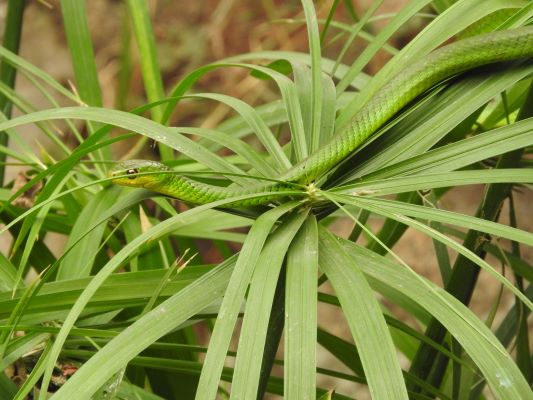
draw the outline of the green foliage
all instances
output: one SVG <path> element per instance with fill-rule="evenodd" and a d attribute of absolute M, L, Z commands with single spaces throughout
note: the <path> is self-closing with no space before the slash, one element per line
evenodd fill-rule
<path fill-rule="evenodd" d="M 158 143 L 162 159 L 175 169 L 220 184 L 246 185 L 260 177 L 276 180 L 279 174 L 323 145 L 396 73 L 453 37 L 493 28 L 485 17 L 501 11 L 506 16 L 496 28 L 507 29 L 532 23 L 533 5 L 522 0 L 411 0 L 374 36 L 378 0 L 359 19 L 351 2 L 334 1 L 319 21 L 312 0 L 301 0 L 310 52 L 266 51 L 239 55 L 199 67 L 165 90 L 147 2 L 143 0 L 125 1 L 122 26 L 132 26 L 148 103 L 130 111 L 107 109 L 102 104 L 90 33 L 83 1 L 62 1 L 62 14 L 78 92 L 67 90 L 50 75 L 16 55 L 16 48 L 0 47 L 1 63 L 24 75 L 50 102 L 49 109 L 36 110 L 13 88 L 13 73 L 0 75 L 1 108 L 16 106 L 21 116 L 0 118 L 0 129 L 15 147 L 0 146 L 1 160 L 8 156 L 32 167 L 26 184 L 15 189 L 10 181 L 0 190 L 1 233 L 14 237 L 8 254 L 0 254 L 0 351 L 3 369 L 16 365 L 30 373 L 18 387 L 5 375 L 0 376 L 0 391 L 14 398 L 47 398 L 47 387 L 56 399 L 262 398 L 268 393 L 291 399 L 348 399 L 358 397 L 355 388 L 369 392 L 374 399 L 483 398 L 490 392 L 498 399 L 533 399 L 528 316 L 533 306 L 532 269 L 522 248 L 533 247 L 533 233 L 518 228 L 513 199 L 517 190 L 528 192 L 533 181 L 531 154 L 533 147 L 533 66 L 530 60 L 475 71 L 447 82 L 409 105 L 315 188 L 314 202 L 290 200 L 266 207 L 227 210 L 224 200 L 178 212 L 174 201 L 141 189 L 131 190 L 112 186 L 105 172 L 113 144 L 135 137 L 140 141 L 128 153 L 134 157 L 150 139 Z M 280 94 L 268 104 L 251 105 L 238 98 L 218 93 L 194 93 L 194 87 L 203 76 L 236 68 Z M 502 311 L 499 324 L 483 320 L 468 307 L 481 268 L 515 300 L 513 306 Z M 412 269 L 396 252 L 398 242 L 414 231 L 433 239 L 434 246 L 423 249 L 434 256 L 443 285 L 439 286 Z M 221 103 L 235 112 L 215 128 L 168 126 L 184 100 Z M 440 198 L 465 185 L 486 185 L 476 216 L 440 209 Z M 19 132 L 26 124 L 36 124 L 60 151 L 61 159 L 32 151 Z M 428 25 L 400 51 L 388 43 L 408 21 L 423 15 Z M 337 326 L 326 326 L 317 310 L 324 306 L 336 309 L 351 340 L 342 337 Z M 79 143 L 71 150 L 56 136 L 53 121 L 66 121 Z M 382 48 L 394 57 L 373 77 L 362 71 Z M 321 365 L 316 356 L 320 348 L 349 368 L 349 373 Z M 344 62 L 347 50 L 358 37 L 369 43 L 350 66 Z M 66 237 L 63 253 L 54 255 L 45 239 L 53 233 Z M 131 71 L 129 30 L 124 33 L 121 71 Z M 498 222 L 503 202 L 510 202 L 510 225 Z M 218 250 L 222 262 L 206 261 L 206 244 Z M 338 223 L 353 224 L 352 234 L 341 236 L 334 232 Z M 338 56 L 326 58 L 334 41 L 343 41 Z M 340 380 L 352 383 L 352 393 L 335 388 Z M 343 9 L 354 26 L 334 20 Z M 57 375 L 70 368 L 77 372 L 60 383 Z M 26 209 L 14 201 L 23 197 L 35 203 Z M 10 26 L 4 37 L 15 37 L 19 27 Z M 399 308 L 410 317 L 411 325 L 400 319 Z M 29 191 L 41 182 L 45 183 L 33 198 Z M 491 300 L 493 311 L 499 308 L 501 296 Z M 123 75 L 119 94 L 127 95 Z M 436 14 L 426 19 L 429 4 Z M 84 123 L 89 136 L 78 133 Z M 318 384 L 317 376 L 329 378 Z"/>

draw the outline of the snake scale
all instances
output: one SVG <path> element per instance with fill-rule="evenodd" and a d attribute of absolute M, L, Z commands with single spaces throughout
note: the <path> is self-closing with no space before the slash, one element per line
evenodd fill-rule
<path fill-rule="evenodd" d="M 171 173 L 171 169 L 160 163 L 146 160 L 130 160 L 117 164 L 110 172 L 113 182 L 120 185 L 146 188 L 194 204 L 203 204 L 238 196 L 259 194 L 252 198 L 231 202 L 228 206 L 246 206 L 266 204 L 282 196 L 281 192 L 293 189 L 292 183 L 312 186 L 312 182 L 347 157 L 375 132 L 411 101 L 447 78 L 483 65 L 523 58 L 533 57 L 533 25 L 516 29 L 494 32 L 458 41 L 435 50 L 419 61 L 410 65 L 401 71 L 372 97 L 353 118 L 347 127 L 334 135 L 331 140 L 307 158 L 295 165 L 279 177 L 276 182 L 263 182 L 245 187 L 233 185 L 228 187 L 222 187 L 203 183 L 175 173 Z"/>

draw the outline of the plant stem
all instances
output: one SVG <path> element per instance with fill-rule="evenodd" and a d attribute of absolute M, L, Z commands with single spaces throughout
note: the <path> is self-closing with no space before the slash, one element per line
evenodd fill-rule
<path fill-rule="evenodd" d="M 3 47 L 14 53 L 18 53 L 20 45 L 20 41 L 22 29 L 22 22 L 25 5 L 25 1 L 17 0 L 9 0 L 7 8 L 6 24 L 4 32 Z M 13 89 L 16 79 L 16 68 L 15 68 L 3 60 L 0 62 L 0 82 Z M 6 96 L 0 93 L 0 111 L 7 118 L 11 117 L 12 104 Z M 6 159 L 5 153 L 0 153 L 0 185 L 3 186 L 5 170 L 4 163 Z M 0 145 L 7 146 L 8 142 L 8 137 L 6 132 L 0 132 Z"/>

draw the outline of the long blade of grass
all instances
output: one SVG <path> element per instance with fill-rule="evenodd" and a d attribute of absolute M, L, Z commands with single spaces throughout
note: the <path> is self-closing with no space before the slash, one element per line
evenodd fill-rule
<path fill-rule="evenodd" d="M 489 264 L 471 251 L 447 237 L 443 234 L 413 219 L 407 217 L 399 213 L 393 212 L 383 207 L 374 205 L 370 206 L 366 203 L 360 202 L 356 197 L 348 198 L 345 196 L 338 196 L 333 196 L 339 201 L 365 208 L 406 225 L 412 227 L 452 248 L 471 261 L 488 272 L 492 276 L 515 294 L 529 308 L 533 310 L 533 303 L 522 293 L 506 278 L 497 271 Z"/>
<path fill-rule="evenodd" d="M 402 26 L 414 15 L 430 2 L 429 0 L 417 0 L 411 2 L 399 12 L 375 38 L 357 59 L 355 63 L 351 65 L 337 85 L 337 94 L 339 95 L 347 89 L 356 76 L 360 74 L 364 67 L 383 46 L 398 29 Z M 350 117 L 355 114 L 350 112 Z M 352 107 L 346 107 L 345 110 L 347 110 Z M 338 122 L 342 122 L 342 119 L 338 119 Z M 355 104 L 355 99 L 351 102 Z"/>
<path fill-rule="evenodd" d="M 181 135 L 176 135 L 176 131 L 160 124 L 142 117 L 129 113 L 121 111 L 91 107 L 67 107 L 59 109 L 52 109 L 44 111 L 40 111 L 0 123 L 0 129 L 9 128 L 23 124 L 40 121 L 47 120 L 71 118 L 74 119 L 86 119 L 114 125 L 149 137 L 185 154 L 207 166 L 217 171 L 232 171 L 236 173 L 243 173 L 237 167 L 227 162 L 219 156 L 213 154 L 195 142 Z"/>
<path fill-rule="evenodd" d="M 127 5 L 140 55 L 141 67 L 145 89 L 149 102 L 156 102 L 164 97 L 164 93 L 163 84 L 158 61 L 154 34 L 150 19 L 150 15 L 147 1 L 143 0 L 127 0 Z M 152 118 L 158 122 L 162 122 L 163 112 L 163 108 L 162 106 L 151 108 Z M 172 150 L 164 146 L 160 145 L 161 156 L 163 160 L 168 160 L 173 159 Z"/>
<path fill-rule="evenodd" d="M 88 399 L 116 372 L 122 368 L 134 357 L 158 339 L 192 316 L 198 313 L 223 294 L 235 263 L 235 257 L 232 257 L 189 285 L 177 294 L 164 302 L 127 328 L 112 340 L 81 367 L 77 372 L 54 396 L 58 399 Z M 92 378 L 87 382 L 89 375 Z"/>
<path fill-rule="evenodd" d="M 378 196 L 447 187 L 453 187 L 467 185 L 495 183 L 533 183 L 533 175 L 528 169 L 513 169 L 497 169 L 458 171 L 439 173 L 422 174 L 413 176 L 402 176 L 366 181 L 364 178 L 361 182 L 332 189 L 330 191 L 339 193 L 350 194 L 358 196 Z"/>
<path fill-rule="evenodd" d="M 336 357 L 341 362 L 356 374 L 359 376 L 364 376 L 364 370 L 359 357 L 357 349 L 353 344 L 334 335 L 319 327 L 317 333 L 317 340 L 320 345 Z"/>
<path fill-rule="evenodd" d="M 365 25 L 372 16 L 381 5 L 383 2 L 383 0 L 377 0 L 372 2 L 372 3 L 368 9 L 362 17 L 350 30 L 350 34 L 337 57 L 337 60 L 333 69 L 333 73 L 337 70 L 338 66 L 342 61 L 345 55 L 348 50 L 353 44 L 353 42 L 362 30 Z M 344 78 L 349 79 L 345 74 Z M 352 71 L 352 76 L 355 72 Z"/>
<path fill-rule="evenodd" d="M 441 13 L 443 12 L 453 4 L 457 0 L 433 0 L 432 3 L 433 8 L 438 12 Z"/>
<path fill-rule="evenodd" d="M 363 30 L 358 30 L 357 25 L 353 26 L 341 22 L 335 21 L 330 25 L 342 31 L 338 36 L 340 36 L 344 33 L 350 33 L 356 30 L 358 31 L 358 36 L 362 39 L 368 42 L 372 42 L 375 38 L 375 36 Z M 382 46 L 382 50 L 392 55 L 398 54 L 399 50 L 396 48 L 386 43 Z M 347 70 L 348 66 L 343 67 Z M 420 14 L 416 14 L 415 16 L 422 15 Z M 372 20 L 372 18 L 368 21 Z"/>
<path fill-rule="evenodd" d="M 179 132 L 198 136 L 202 138 L 207 139 L 224 147 L 232 151 L 236 154 L 247 160 L 253 168 L 263 176 L 268 177 L 273 177 L 277 176 L 278 172 L 270 163 L 266 161 L 264 156 L 257 151 L 246 142 L 239 139 L 238 138 L 223 131 L 205 128 L 185 127 L 174 128 Z"/>
<path fill-rule="evenodd" d="M 309 49 L 311 60 L 312 88 L 311 118 L 309 149 L 311 154 L 317 150 L 320 144 L 320 135 L 322 103 L 323 94 L 322 81 L 321 52 L 320 37 L 317 18 L 312 0 L 302 0 L 302 4 L 306 20 L 306 24 L 308 35 Z"/>
<path fill-rule="evenodd" d="M 320 130 L 318 148 L 328 142 L 330 138 L 334 135 L 335 131 L 334 127 L 336 110 L 338 106 L 336 99 L 335 85 L 332 79 L 327 74 L 322 74 L 322 88 L 323 90 L 320 126 Z"/>
<path fill-rule="evenodd" d="M 3 253 L 0 252 L 0 292 L 9 291 L 13 291 L 15 288 L 17 280 L 16 278 L 17 274 L 16 268 Z"/>
<path fill-rule="evenodd" d="M 67 0 L 61 2 L 61 8 L 66 36 L 76 81 L 77 92 L 81 101 L 85 104 L 98 107 L 102 106 L 102 98 L 95 60 L 91 37 L 86 16 L 86 4 L 84 0 L 80 1 L 76 0 Z M 96 158 L 100 160 L 111 159 L 111 152 L 109 148 L 104 148 L 96 152 Z M 95 127 L 89 122 L 88 127 L 91 133 L 94 131 Z"/>
<path fill-rule="evenodd" d="M 396 355 L 396 351 L 379 304 L 361 270 L 361 264 L 353 262 L 335 237 L 325 229 L 321 229 L 319 233 L 319 259 L 320 267 L 327 276 L 334 288 L 338 297 L 352 334 L 356 342 L 370 392 L 373 398 L 400 399 L 409 399 L 400 366 Z"/>
<path fill-rule="evenodd" d="M 470 124 L 469 116 L 474 115 L 474 120 L 477 111 L 494 98 L 517 82 L 533 73 L 533 65 L 516 65 L 504 70 L 492 70 L 486 73 L 477 74 L 452 85 L 449 89 L 439 93 L 437 97 L 414 112 L 411 117 L 401 121 L 390 130 L 385 129 L 371 139 L 376 140 L 375 146 L 365 149 L 376 154 L 356 169 L 355 175 L 363 175 L 378 168 L 382 168 L 408 158 L 425 152 L 449 134 L 453 134 L 453 130 L 465 123 Z"/>
<path fill-rule="evenodd" d="M 533 246 L 533 234 L 520 229 L 510 227 L 506 225 L 467 215 L 439 209 L 405 203 L 391 200 L 362 198 L 358 196 L 357 203 L 370 210 L 375 206 L 396 213 L 407 216 L 454 225 L 487 233 L 503 238 Z"/>
<path fill-rule="evenodd" d="M 222 61 L 229 62 L 240 62 L 260 59 L 273 60 L 273 61 L 286 60 L 291 63 L 299 63 L 307 65 L 311 65 L 310 55 L 306 53 L 287 51 L 256 51 L 226 58 Z M 334 74 L 333 71 L 335 62 L 336 61 L 323 57 L 321 63 L 324 73 L 338 79 L 350 68 L 344 64 L 340 64 Z M 362 89 L 370 80 L 371 77 L 361 71 L 349 84 L 349 86 L 355 89 Z"/>
<path fill-rule="evenodd" d="M 24 355 L 29 353 L 35 350 L 35 348 L 39 348 L 42 344 L 47 342 L 50 338 L 50 334 L 46 333 L 31 333 L 21 337 L 20 337 L 11 342 L 7 354 L 3 355 L 0 365 L 3 370 L 13 363 Z"/>
<path fill-rule="evenodd" d="M 131 44 L 132 38 L 131 25 L 125 8 L 120 16 L 120 45 L 119 66 L 119 70 L 117 74 L 117 79 L 118 83 L 115 93 L 115 101 L 114 108 L 120 109 L 124 110 L 128 108 L 128 97 L 130 89 L 132 83 L 133 67 L 132 47 Z"/>
<path fill-rule="evenodd" d="M 31 113 L 37 109 L 28 101 L 20 95 L 14 90 L 8 87 L 0 82 L 0 94 L 7 96 L 11 103 L 23 113 Z M 65 154 L 69 154 L 70 150 L 66 144 L 59 138 L 57 133 L 57 129 L 49 124 L 36 124 L 41 130 L 52 142 L 58 149 Z M 56 149 L 51 149 L 48 151 L 52 151 Z"/>
<path fill-rule="evenodd" d="M 518 310 L 520 317 L 517 332 L 516 348 L 517 354 L 517 364 L 525 377 L 533 376 L 532 372 L 533 368 L 532 361 L 529 355 L 531 354 L 530 349 L 528 326 L 528 319 L 530 312 L 524 308 L 518 298 L 515 303 L 519 306 Z M 517 218 L 514 198 L 512 192 L 509 197 L 510 208 L 509 213 L 511 226 L 517 227 Z M 525 292 L 524 281 L 520 275 L 515 274 L 515 279 L 517 287 L 523 292 Z M 521 252 L 519 244 L 513 241 L 512 246 L 512 254 L 520 258 Z"/>
<path fill-rule="evenodd" d="M 52 202 L 47 203 L 47 199 L 56 196 L 70 178 L 68 174 L 62 175 L 57 174 L 54 178 L 53 184 L 43 189 L 42 193 L 38 197 L 37 204 L 44 204 L 36 214 L 30 216 L 24 220 L 20 231 L 11 250 L 15 253 L 25 240 L 25 245 L 20 259 L 18 264 L 17 277 L 17 286 L 21 282 L 27 267 L 27 264 L 35 244 L 39 238 L 40 230 L 44 221 L 44 218 L 48 213 L 52 205 Z"/>
<path fill-rule="evenodd" d="M 164 90 L 158 62 L 155 39 L 153 30 L 150 20 L 150 14 L 147 2 L 144 0 L 128 0 L 126 3 L 128 7 L 128 11 L 132 21 L 132 25 L 140 54 L 141 68 L 147 97 L 150 102 L 156 102 L 164 97 Z M 162 116 L 162 107 L 154 107 L 151 111 L 154 121 L 160 121 Z"/>
<path fill-rule="evenodd" d="M 529 146 L 533 144 L 533 137 L 530 132 L 533 127 L 533 118 L 529 118 L 522 121 L 500 128 L 438 148 L 376 171 L 366 176 L 367 179 L 381 179 L 395 176 L 411 174 L 444 172 L 456 170 L 482 160 L 502 154 L 510 151 Z"/>
<path fill-rule="evenodd" d="M 264 398 L 267 387 L 268 381 L 272 373 L 278 351 L 280 346 L 282 335 L 284 330 L 285 308 L 286 271 L 285 265 L 283 265 L 277 281 L 272 303 L 270 307 L 271 310 L 265 336 L 265 341 L 260 371 L 257 393 L 257 398 Z"/>
<path fill-rule="evenodd" d="M 295 159 L 298 161 L 302 160 L 308 157 L 310 149 L 311 137 L 311 128 L 313 121 L 312 107 L 313 105 L 313 97 L 312 72 L 308 65 L 296 62 L 291 62 L 292 72 L 294 81 L 298 94 L 303 122 L 303 127 L 305 134 L 305 139 L 304 146 L 299 145 L 299 141 L 295 139 L 294 146 Z"/>
<path fill-rule="evenodd" d="M 72 244 L 76 243 L 75 246 L 64 259 L 58 269 L 56 279 L 63 280 L 78 278 L 91 275 L 91 273 L 96 253 L 106 228 L 106 224 L 102 224 L 95 228 L 86 236 L 80 242 L 79 239 L 84 236 L 88 226 L 90 226 L 106 211 L 112 208 L 115 203 L 121 190 L 118 188 L 109 188 L 109 190 L 103 190 L 97 193 L 82 210 L 73 226 L 66 245 L 68 249 Z"/>
<path fill-rule="evenodd" d="M 314 399 L 316 392 L 316 353 L 317 331 L 317 300 L 318 244 L 318 236 L 316 218 L 309 217 L 300 230 L 289 250 L 287 257 L 287 271 L 285 309 L 285 341 L 284 352 L 285 356 L 284 369 L 284 396 L 288 399 Z"/>
<path fill-rule="evenodd" d="M 132 359 L 131 365 L 142 366 L 152 368 L 159 370 L 164 370 L 187 374 L 197 375 L 201 369 L 201 363 L 192 361 L 171 359 L 164 357 L 155 357 L 137 356 Z M 283 395 L 283 379 L 276 377 L 270 377 L 267 384 L 267 391 L 272 394 Z M 64 352 L 65 356 L 86 359 L 90 358 L 94 353 L 94 351 L 82 350 L 67 350 Z M 233 373 L 233 369 L 226 367 L 223 372 L 222 381 L 231 382 Z M 346 374 L 342 374 L 334 371 L 322 370 L 340 378 L 353 380 L 353 376 Z M 333 400 L 353 400 L 353 398 L 336 394 Z M 327 391 L 319 387 L 317 390 L 317 397 L 323 394 Z"/>
<path fill-rule="evenodd" d="M 12 129 L 6 129 L 4 132 L 8 137 L 10 143 L 11 152 L 16 152 L 20 155 L 16 158 L 26 158 L 32 164 L 38 165 L 38 166 L 42 165 L 41 160 L 34 153 L 29 145 L 23 140 L 21 136 L 16 130 Z M 4 121 L 8 120 L 0 111 L 0 121 Z M 20 150 L 13 150 L 17 148 Z"/>
<path fill-rule="evenodd" d="M 49 267 L 37 281 L 37 279 L 25 290 L 20 299 L 16 303 L 16 305 L 8 320 L 8 324 L 11 325 L 16 326 L 21 318 L 26 314 L 26 310 L 42 287 L 43 283 L 47 280 L 49 275 L 55 271 L 55 267 L 65 258 L 71 250 L 75 248 L 77 243 L 83 240 L 83 235 L 77 239 L 77 242 L 72 243 L 67 249 L 64 254 Z M 12 332 L 11 332 L 6 336 L 3 332 L 0 336 L 1 337 L 0 341 L 6 339 L 0 349 L 0 354 L 4 354 L 5 347 L 10 339 Z M 84 234 L 90 235 L 91 229 Z M 97 253 L 100 248 L 96 248 L 94 253 Z M 94 226 L 93 229 L 97 227 L 98 226 Z M 110 237 L 114 232 L 112 231 Z"/>
<path fill-rule="evenodd" d="M 485 257 L 484 242 L 490 238 L 486 235 L 473 230 L 469 230 L 461 247 L 468 250 L 469 254 L 462 254 L 456 259 L 450 279 L 446 284 L 446 290 L 465 304 L 469 304 L 482 265 L 468 255 L 475 255 L 480 259 Z M 492 184 L 487 187 L 484 198 L 477 211 L 477 215 L 489 220 L 497 220 L 504 202 L 510 195 L 513 186 L 507 182 L 503 184 Z M 431 351 L 427 351 L 421 346 L 410 369 L 419 376 L 425 377 L 429 371 L 433 369 L 432 380 L 436 385 L 440 385 L 447 368 L 448 360 L 440 357 L 435 360 Z M 516 167 L 523 155 L 523 149 L 519 149 L 502 155 L 498 161 L 496 168 L 503 168 Z M 519 111 L 516 119 L 519 121 L 533 116 L 533 86 L 530 86 L 528 94 Z M 442 341 L 445 335 L 445 328 L 436 320 L 432 320 L 427 328 L 426 334 L 438 341 Z M 527 307 L 531 308 L 530 303 L 524 302 Z M 521 299 L 525 297 L 522 292 L 518 292 L 524 297 L 517 296 Z"/>
<path fill-rule="evenodd" d="M 159 269 L 136 272 L 128 272 L 112 275 L 102 286 L 89 303 L 89 307 L 104 303 L 112 305 L 116 308 L 133 307 L 143 303 L 143 299 L 149 298 L 160 284 L 164 270 Z M 48 311 L 61 310 L 63 314 L 70 309 L 84 289 L 90 282 L 91 278 L 81 278 L 65 281 L 60 281 L 44 283 L 39 291 L 27 306 L 23 317 L 27 323 L 37 323 L 41 322 L 33 318 L 40 314 L 39 318 Z M 159 297 L 161 299 L 175 294 L 210 270 L 210 266 L 194 266 L 194 268 L 187 268 L 169 282 L 162 290 Z M 3 321 L 10 315 L 22 298 L 22 294 L 19 289 L 13 298 L 11 293 L 3 293 L 0 297 L 0 317 Z M 135 287 L 135 292 L 130 291 L 131 287 Z M 39 331 L 38 326 L 31 329 Z"/>
<path fill-rule="evenodd" d="M 244 300 L 245 294 L 265 241 L 274 224 L 281 216 L 296 206 L 294 202 L 287 205 L 278 207 L 260 216 L 252 226 L 243 245 L 227 288 L 211 338 L 200 377 L 196 399 L 215 398 L 217 392 L 226 354 L 229 347 L 231 338 L 237 318 Z"/>
<path fill-rule="evenodd" d="M 483 373 L 496 397 L 502 399 L 531 398 L 531 390 L 513 360 L 490 330 L 469 309 L 448 293 L 431 282 L 387 258 L 342 239 L 338 239 L 347 253 L 354 259 L 368 278 L 373 278 L 400 291 L 415 301 L 438 319 L 459 342 Z"/>
<path fill-rule="evenodd" d="M 303 148 L 299 145 L 299 141 L 295 141 L 295 146 L 296 160 L 302 160 L 308 156 L 311 140 L 313 118 L 313 86 L 312 84 L 313 74 L 310 68 L 305 64 L 293 60 L 289 60 L 291 65 L 298 94 L 300 106 L 302 110 L 303 126 L 306 134 L 305 143 L 310 145 Z M 321 112 L 318 143 L 319 146 L 328 141 L 334 133 L 334 124 L 336 108 L 337 108 L 336 99 L 335 86 L 333 81 L 327 73 L 322 73 L 322 87 Z"/>
<path fill-rule="evenodd" d="M 291 132 L 291 138 L 294 143 L 297 154 L 306 154 L 305 148 L 306 144 L 304 127 L 302 117 L 302 111 L 300 107 L 298 95 L 295 85 L 291 80 L 284 75 L 272 69 L 256 65 L 231 62 L 209 64 L 192 72 L 183 79 L 171 92 L 169 97 L 176 98 L 180 98 L 205 74 L 215 69 L 223 67 L 233 67 L 244 68 L 268 76 L 276 82 L 281 93 L 282 99 L 289 124 Z M 167 107 L 162 121 L 167 121 L 170 117 L 178 101 L 170 101 Z"/>
<path fill-rule="evenodd" d="M 202 93 L 188 96 L 186 97 L 197 98 L 204 98 L 216 100 L 229 106 L 239 113 L 250 126 L 266 149 L 276 162 L 276 170 L 281 171 L 290 168 L 291 164 L 283 151 L 281 146 L 272 132 L 252 107 L 243 101 L 227 95 L 211 93 Z"/>
<path fill-rule="evenodd" d="M 500 324 L 495 333 L 496 337 L 499 339 L 503 346 L 507 347 L 515 339 L 518 326 L 518 322 L 521 317 L 521 313 L 522 305 L 516 302 L 506 315 L 506 316 Z M 470 393 L 470 399 L 475 399 L 482 393 L 484 388 L 486 385 L 486 381 L 484 380 L 477 383 Z M 525 291 L 528 298 L 533 299 L 533 286 L 530 285 Z"/>
<path fill-rule="evenodd" d="M 334 15 L 339 3 L 339 0 L 334 0 L 332 5 L 331 6 L 323 28 L 320 34 L 320 41 L 321 45 L 323 45 L 327 32 L 332 21 Z"/>
<path fill-rule="evenodd" d="M 102 106 L 102 101 L 95 60 L 86 14 L 85 1 L 69 0 L 61 1 L 61 7 L 66 35 L 77 84 L 77 90 L 82 101 L 91 106 Z"/>
<path fill-rule="evenodd" d="M 43 386 L 47 388 L 57 358 L 70 330 L 94 294 L 107 278 L 143 244 L 151 240 L 155 240 L 173 231 L 178 224 L 185 223 L 189 217 L 198 215 L 205 211 L 241 199 L 247 198 L 251 196 L 241 196 L 215 202 L 200 206 L 170 218 L 151 228 L 132 241 L 114 256 L 94 277 L 75 303 L 64 322 L 61 330 L 56 339 L 43 379 Z M 92 375 L 93 385 L 86 385 L 87 390 L 82 392 L 90 395 L 103 384 L 129 360 L 128 356 L 121 358 L 117 357 L 115 352 L 113 367 L 99 373 L 97 377 Z M 160 308 L 166 308 L 162 305 L 148 314 L 152 317 L 160 315 Z M 218 298 L 215 290 L 211 302 Z M 71 398 L 71 393 L 67 392 L 64 398 Z M 195 308 L 189 307 L 186 315 L 189 316 L 188 312 Z M 93 375 L 94 371 L 90 369 L 88 373 Z M 83 376 L 79 370 L 78 375 Z M 163 335 L 169 331 L 163 331 Z M 80 390 L 76 386 L 74 390 Z M 133 351 L 131 346 L 129 351 Z M 119 343 L 123 344 L 120 339 Z"/>
<path fill-rule="evenodd" d="M 242 329 L 240 336 L 230 399 L 242 399 L 255 398 L 257 394 L 268 324 L 273 298 L 283 261 L 287 250 L 294 237 L 307 216 L 307 212 L 299 212 L 289 217 L 269 238 L 262 251 L 251 280 Z"/>
<path fill-rule="evenodd" d="M 520 81 L 506 92 L 507 102 L 500 101 L 491 111 L 490 114 L 482 116 L 481 125 L 486 129 L 491 129 L 495 127 L 500 123 L 507 120 L 508 116 L 516 111 L 524 102 L 531 84 L 531 78 Z"/>
<path fill-rule="evenodd" d="M 66 89 L 49 74 L 4 47 L 0 46 L 0 56 L 3 60 L 16 67 L 21 73 L 25 73 L 41 80 L 51 87 L 66 98 L 80 105 L 80 99 L 73 94 L 73 93 Z"/>
<path fill-rule="evenodd" d="M 3 34 L 3 39 L 2 46 L 14 53 L 18 53 L 21 38 L 23 17 L 25 6 L 25 2 L 16 0 L 9 0 L 7 4 L 7 13 L 5 17 L 5 26 Z M 0 82 L 11 88 L 14 87 L 17 69 L 2 59 L 0 63 Z M 0 110 L 8 119 L 11 115 L 11 103 L 4 95 L 0 94 Z M 4 163 L 6 159 L 5 154 L 0 154 L 0 185 L 3 185 L 5 167 Z M 7 146 L 8 142 L 8 138 L 5 132 L 0 132 L 0 146 Z"/>

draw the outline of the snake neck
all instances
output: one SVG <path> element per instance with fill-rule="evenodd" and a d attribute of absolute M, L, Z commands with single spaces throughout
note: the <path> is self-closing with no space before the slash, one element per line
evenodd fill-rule
<path fill-rule="evenodd" d="M 180 175 L 169 175 L 162 181 L 145 186 L 146 188 L 168 196 L 177 198 L 185 202 L 193 204 L 204 204 L 216 201 L 225 200 L 230 198 L 262 193 L 262 195 L 225 204 L 224 207 L 239 206 L 251 206 L 265 204 L 280 197 L 278 192 L 285 190 L 290 189 L 290 186 L 268 182 L 244 187 L 235 185 L 224 187 L 205 183 Z"/>

